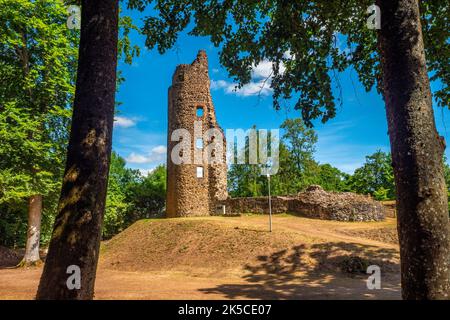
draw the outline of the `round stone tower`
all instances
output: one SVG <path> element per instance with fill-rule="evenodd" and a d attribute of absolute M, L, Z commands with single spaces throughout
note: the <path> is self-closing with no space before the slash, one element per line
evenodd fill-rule
<path fill-rule="evenodd" d="M 201 50 L 191 65 L 184 64 L 177 66 L 172 79 L 172 85 L 169 89 L 168 96 L 168 123 L 167 196 L 166 217 L 199 216 L 209 215 L 218 210 L 216 202 L 227 198 L 227 174 L 225 140 L 223 132 L 216 120 L 215 112 L 210 93 L 210 82 L 208 72 L 208 63 L 205 51 Z M 215 160 L 211 161 L 211 155 Z"/>

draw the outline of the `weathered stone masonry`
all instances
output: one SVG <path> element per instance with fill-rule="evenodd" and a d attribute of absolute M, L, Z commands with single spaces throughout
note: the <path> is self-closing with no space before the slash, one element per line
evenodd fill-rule
<path fill-rule="evenodd" d="M 377 221 L 384 220 L 386 209 L 380 202 L 374 200 L 370 197 L 348 192 L 326 192 L 320 186 L 312 185 L 305 192 L 301 192 L 294 196 L 278 196 L 272 197 L 272 213 L 296 213 L 305 217 L 316 218 L 326 220 L 349 221 Z M 225 214 L 234 214 L 249 213 L 266 214 L 269 212 L 268 197 L 252 197 L 250 198 L 229 198 L 220 202 L 219 205 L 223 205 L 226 209 Z"/>
<path fill-rule="evenodd" d="M 203 141 L 203 134 L 209 129 L 216 129 L 223 133 L 217 122 L 210 92 L 210 81 L 208 73 L 208 63 L 205 51 L 200 51 L 191 65 L 186 64 L 178 65 L 172 79 L 172 85 L 169 89 L 168 98 L 168 119 L 167 198 L 166 213 L 167 217 L 198 216 L 210 215 L 216 211 L 217 201 L 227 199 L 227 176 L 225 140 L 223 142 L 222 163 L 206 164 L 203 160 L 203 152 L 207 146 L 214 138 L 209 136 L 209 141 Z M 192 161 L 196 156 L 202 163 L 188 163 L 174 164 L 171 158 L 172 151 L 179 141 L 171 141 L 173 130 L 185 128 L 189 132 L 191 137 L 190 146 Z M 202 121 L 200 132 L 194 132 L 194 125 L 195 121 Z M 202 148 L 196 148 L 197 139 L 202 139 Z M 202 174 L 203 178 L 197 176 L 198 171 Z"/>

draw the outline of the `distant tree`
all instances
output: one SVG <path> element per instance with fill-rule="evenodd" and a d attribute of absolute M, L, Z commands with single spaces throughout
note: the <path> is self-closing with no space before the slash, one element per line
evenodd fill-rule
<path fill-rule="evenodd" d="M 283 140 L 290 152 L 290 155 L 294 169 L 300 173 L 306 169 L 307 163 L 313 159 L 313 154 L 315 151 L 315 145 L 317 142 L 317 135 L 311 128 L 307 128 L 303 120 L 299 118 L 287 119 L 281 124 L 280 128 L 284 131 Z"/>
<path fill-rule="evenodd" d="M 282 124 L 280 128 L 284 131 L 282 138 L 283 142 L 288 150 L 287 157 L 284 161 L 287 169 L 281 173 L 286 175 L 285 179 L 291 179 L 291 187 L 289 191 L 295 193 L 300 191 L 312 184 L 317 183 L 317 179 L 319 174 L 319 167 L 317 163 L 314 159 L 315 145 L 317 142 L 317 135 L 312 128 L 307 128 L 303 120 L 299 118 L 293 119 L 286 119 Z"/>
<path fill-rule="evenodd" d="M 263 181 L 261 174 L 261 165 L 251 164 L 247 163 L 241 164 L 231 164 L 230 169 L 227 174 L 228 186 L 229 194 L 233 197 L 253 197 L 262 195 Z M 249 137 L 246 137 L 245 145 L 243 151 L 245 156 L 247 160 L 249 156 L 249 147 L 250 149 Z M 254 125 L 252 129 L 257 129 Z"/>
<path fill-rule="evenodd" d="M 351 190 L 358 193 L 369 194 L 373 196 L 378 200 L 395 199 L 395 187 L 393 170 L 392 165 L 392 160 L 390 154 L 383 152 L 379 150 L 373 154 L 366 157 L 366 161 L 362 167 L 357 169 L 349 180 L 349 186 Z"/>
<path fill-rule="evenodd" d="M 26 246 L 24 258 L 20 265 L 36 264 L 39 260 L 39 236 L 42 244 L 48 243 L 57 205 L 64 167 L 77 63 L 79 31 L 67 28 L 66 22 L 68 17 L 67 6 L 63 1 L 1 0 L 3 10 L 0 14 L 0 25 L 4 32 L 0 38 L 0 127 L 0 217 L 0 243 L 9 244 L 16 246 Z M 121 37 L 118 44 L 119 54 L 127 63 L 131 62 L 132 57 L 139 54 L 139 47 L 131 45 L 128 36 L 131 30 L 137 29 L 131 22 L 131 17 L 121 16 L 119 23 L 121 30 Z"/>
<path fill-rule="evenodd" d="M 102 232 L 103 238 L 108 239 L 122 231 L 137 220 L 161 216 L 165 210 L 166 188 L 166 167 L 163 165 L 159 165 L 145 176 L 140 175 L 139 170 L 127 168 L 125 160 L 114 151 L 112 153 L 107 193 L 105 215 Z"/>
<path fill-rule="evenodd" d="M 277 174 L 271 176 L 271 191 L 273 195 L 283 195 L 294 194 L 298 192 L 301 188 L 301 183 L 298 182 L 299 177 L 292 175 L 292 170 L 295 166 L 292 162 L 293 158 L 291 155 L 290 151 L 286 145 L 284 140 L 282 136 L 279 147 L 279 168 Z M 265 196 L 268 194 L 268 186 L 266 185 L 267 179 L 262 180 L 263 185 L 261 188 L 263 191 Z"/>
<path fill-rule="evenodd" d="M 444 166 L 444 175 L 446 183 L 447 189 L 447 197 L 448 203 L 449 217 L 450 215 L 450 165 L 448 164 L 446 156 L 445 155 L 443 160 Z"/>
<path fill-rule="evenodd" d="M 111 160 L 108 184 L 106 203 L 105 215 L 102 232 L 103 238 L 106 239 L 110 238 L 121 231 L 129 225 L 127 223 L 129 210 L 133 205 L 134 198 L 130 196 L 131 191 L 136 185 L 140 183 L 140 178 L 139 171 L 127 168 L 125 160 L 113 151 L 111 156 Z"/>
<path fill-rule="evenodd" d="M 133 184 L 128 190 L 126 200 L 130 204 L 127 210 L 127 214 L 125 220 L 126 226 L 140 219 L 144 219 L 152 217 L 157 217 L 162 215 L 165 208 L 167 171 L 165 165 L 159 165 L 146 176 L 141 178 L 138 183 Z"/>
<path fill-rule="evenodd" d="M 43 210 L 45 227 L 51 221 L 54 208 L 54 200 L 61 184 L 68 134 L 68 128 L 70 117 L 70 107 L 74 93 L 75 71 L 77 59 L 78 33 L 66 27 L 67 14 L 66 7 L 62 1 L 1 0 L 0 25 L 1 32 L 0 41 L 0 204 L 3 208 L 2 213 L 15 214 L 16 226 L 22 226 L 23 212 L 26 206 L 28 213 L 28 222 L 25 253 L 21 265 L 37 264 L 40 260 L 39 248 Z M 23 243 L 22 239 L 15 239 L 13 243 Z M 0 226 L 4 219 L 0 215 Z M 17 236 L 23 236 L 21 231 Z"/>
<path fill-rule="evenodd" d="M 261 171 L 259 166 L 251 164 L 232 164 L 228 173 L 228 185 L 230 196 L 235 197 L 253 197 L 262 195 L 262 188 L 263 180 L 261 176 Z"/>
<path fill-rule="evenodd" d="M 13 247 L 24 247 L 26 243 L 28 208 L 24 205 L 24 201 L 12 202 L 11 200 L 7 205 L 3 204 L 0 204 L 0 246 Z"/>
<path fill-rule="evenodd" d="M 348 191 L 347 180 L 349 175 L 343 172 L 327 163 L 325 164 L 320 164 L 319 171 L 318 184 L 322 186 L 326 191 Z"/>
<path fill-rule="evenodd" d="M 279 169 L 277 173 L 271 177 L 271 191 L 273 195 L 280 195 L 295 194 L 303 190 L 308 186 L 319 182 L 320 170 L 319 164 L 314 159 L 315 144 L 318 140 L 314 130 L 306 128 L 301 119 L 287 119 L 281 126 L 283 133 L 279 147 Z M 266 195 L 268 194 L 267 178 L 261 175 L 261 165 L 250 164 L 232 164 L 228 173 L 228 186 L 230 195 L 234 197 L 252 197 Z M 245 150 L 246 157 L 248 157 L 249 151 L 248 138 L 247 140 Z"/>

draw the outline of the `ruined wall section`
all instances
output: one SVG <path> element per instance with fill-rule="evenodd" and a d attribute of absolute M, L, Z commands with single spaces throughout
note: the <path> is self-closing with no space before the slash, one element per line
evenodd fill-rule
<path fill-rule="evenodd" d="M 213 128 L 223 132 L 217 122 L 215 112 L 210 93 L 210 82 L 208 72 L 208 64 L 206 55 L 204 51 L 200 51 L 191 65 L 178 65 L 172 79 L 172 85 L 169 89 L 168 123 L 167 196 L 166 215 L 169 217 L 209 215 L 215 211 L 217 200 L 227 199 L 226 182 L 225 142 L 223 146 L 223 163 L 217 164 L 205 164 L 203 157 L 203 152 L 210 141 L 203 140 L 203 135 L 208 129 Z M 198 162 L 189 164 L 174 164 L 171 160 L 171 154 L 174 146 L 180 142 L 170 140 L 173 130 L 185 128 L 191 134 L 190 148 L 192 160 Z M 202 125 L 199 131 L 195 133 L 194 126 L 194 121 L 202 121 Z M 203 149 L 196 148 L 196 139 L 202 139 L 203 143 Z M 203 177 L 198 179 L 197 174 L 198 167 L 203 167 Z M 200 117 L 196 114 L 198 107 L 202 109 Z"/>
<path fill-rule="evenodd" d="M 307 217 L 326 220 L 347 221 L 382 221 L 385 217 L 386 208 L 379 202 L 367 196 L 348 192 L 326 192 L 319 186 L 312 185 L 304 192 L 302 192 L 295 196 L 276 196 L 272 197 L 272 214 L 291 212 Z M 220 202 L 220 205 L 225 206 L 225 214 L 237 214 L 248 213 L 265 214 L 269 213 L 268 197 L 248 197 L 246 198 L 229 198 Z M 217 209 L 216 214 L 221 214 L 224 212 Z"/>

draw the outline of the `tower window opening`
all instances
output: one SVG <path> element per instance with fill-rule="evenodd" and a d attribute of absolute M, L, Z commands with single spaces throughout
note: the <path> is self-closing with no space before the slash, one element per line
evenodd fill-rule
<path fill-rule="evenodd" d="M 203 117 L 204 112 L 203 107 L 199 106 L 196 108 L 196 113 L 197 117 Z"/>
<path fill-rule="evenodd" d="M 203 171 L 203 167 L 197 167 L 196 170 L 196 174 L 197 178 L 203 178 L 204 173 Z"/>
<path fill-rule="evenodd" d="M 201 138 L 197 138 L 196 141 L 196 148 L 199 149 L 203 149 L 203 139 Z"/>

